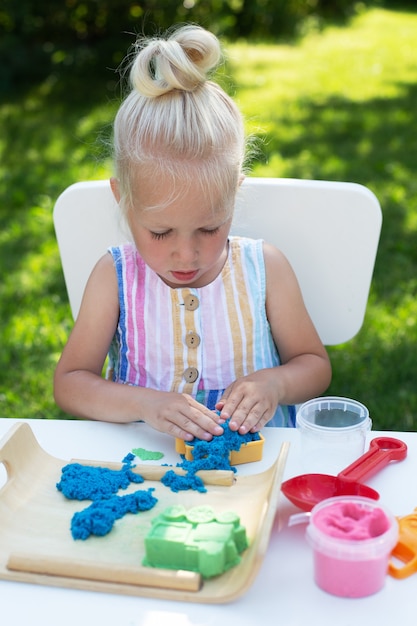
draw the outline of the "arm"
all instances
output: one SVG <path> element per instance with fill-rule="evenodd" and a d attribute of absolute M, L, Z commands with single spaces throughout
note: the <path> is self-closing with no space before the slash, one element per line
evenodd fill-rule
<path fill-rule="evenodd" d="M 163 392 L 154 390 L 126 385 L 103 379 L 102 370 L 118 321 L 119 312 L 117 280 L 111 255 L 107 253 L 97 264 L 92 273 L 87 284 L 77 320 L 57 366 L 54 379 L 54 394 L 56 402 L 63 410 L 78 417 L 113 422 L 126 422 L 142 420 L 159 430 L 181 438 L 190 440 L 194 437 L 209 439 L 215 434 L 220 434 L 224 431 L 215 423 L 218 416 L 185 394 Z"/>
<path fill-rule="evenodd" d="M 230 427 L 244 433 L 262 428 L 273 416 L 278 404 L 295 404 L 303 402 L 322 393 L 330 385 L 331 375 L 331 368 L 327 352 L 322 344 L 304 304 L 298 282 L 290 265 L 283 254 L 272 246 L 264 243 L 264 253 L 266 272 L 266 305 L 267 315 L 281 362 L 280 366 L 255 372 L 234 382 L 226 390 L 221 402 L 217 405 L 223 419 L 231 418 Z"/>

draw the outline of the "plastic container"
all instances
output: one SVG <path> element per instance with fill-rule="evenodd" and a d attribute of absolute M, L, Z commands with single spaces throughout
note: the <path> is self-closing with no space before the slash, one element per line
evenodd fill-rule
<path fill-rule="evenodd" d="M 311 473 L 317 473 L 336 474 L 349 465 L 364 453 L 366 442 L 366 435 L 370 431 L 372 424 L 368 409 L 358 401 L 342 397 L 320 397 L 306 402 L 299 407 L 296 417 L 296 425 L 301 434 L 301 464 L 304 471 Z"/>
<path fill-rule="evenodd" d="M 322 501 L 311 510 L 306 536 L 313 549 L 314 569 L 314 578 L 317 585 L 326 592 L 338 596 L 354 598 L 368 596 L 377 592 L 384 586 L 387 574 L 390 555 L 398 540 L 398 523 L 394 515 L 378 502 L 358 496 L 339 496 Z M 335 532 L 336 536 L 331 535 Z"/>

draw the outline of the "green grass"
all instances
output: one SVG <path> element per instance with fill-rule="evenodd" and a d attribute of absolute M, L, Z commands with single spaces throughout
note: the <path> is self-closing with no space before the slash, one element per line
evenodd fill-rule
<path fill-rule="evenodd" d="M 417 184 L 414 171 L 417 160 L 417 67 L 415 60 L 416 13 L 372 10 L 358 16 L 347 28 L 331 27 L 320 33 L 311 32 L 295 45 L 271 45 L 239 42 L 228 45 L 229 59 L 222 80 L 230 87 L 247 119 L 248 130 L 261 138 L 260 158 L 253 166 L 253 175 L 354 181 L 366 185 L 377 195 L 383 210 L 384 222 L 366 318 L 360 333 L 346 345 L 329 348 L 334 372 L 329 394 L 351 396 L 368 405 L 376 429 L 414 430 L 417 426 L 417 360 L 413 353 L 417 340 L 417 245 Z M 118 95 L 113 85 L 71 85 L 56 98 L 57 85 L 52 78 L 20 100 L 0 105 L 0 144 L 0 255 L 3 275 L 0 287 L 1 326 L 0 379 L 0 416 L 56 418 L 65 417 L 54 404 L 52 396 L 52 371 L 72 324 L 52 224 L 52 210 L 55 199 L 67 185 L 78 180 L 108 177 L 112 169 L 101 139 L 107 137 Z"/>
<path fill-rule="evenodd" d="M 417 427 L 417 361 L 414 350 L 417 338 L 417 275 L 416 271 L 417 187 L 415 172 L 417 157 L 416 131 L 417 75 L 413 41 L 417 26 L 417 14 L 374 10 L 361 15 L 347 28 L 330 28 L 323 34 L 311 34 L 297 46 L 238 45 L 233 48 L 233 76 L 237 89 L 237 97 L 250 122 L 251 130 L 264 138 L 264 162 L 254 167 L 254 174 L 261 175 L 355 181 L 368 186 L 377 196 L 383 209 L 384 221 L 366 319 L 361 332 L 348 344 L 329 349 L 334 371 L 332 384 L 327 393 L 350 396 L 364 402 L 369 408 L 376 428 L 407 430 Z M 247 68 L 239 62 L 246 54 L 248 59 Z"/>

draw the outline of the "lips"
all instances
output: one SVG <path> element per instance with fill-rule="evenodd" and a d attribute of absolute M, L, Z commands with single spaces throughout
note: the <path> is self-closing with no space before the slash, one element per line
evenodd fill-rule
<path fill-rule="evenodd" d="M 194 270 L 192 271 L 186 271 L 188 272 L 180 271 L 172 271 L 171 273 L 172 275 L 175 279 L 176 280 L 180 282 L 189 282 L 193 280 L 197 275 L 198 274 L 198 270 Z"/>

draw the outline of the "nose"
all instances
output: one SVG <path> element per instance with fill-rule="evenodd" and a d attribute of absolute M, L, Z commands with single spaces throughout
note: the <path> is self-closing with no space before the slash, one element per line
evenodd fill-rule
<path fill-rule="evenodd" d="M 176 244 L 173 255 L 177 263 L 179 263 L 182 268 L 187 269 L 191 269 L 196 261 L 198 257 L 198 251 L 195 239 L 191 237 L 182 237 L 177 239 Z"/>

